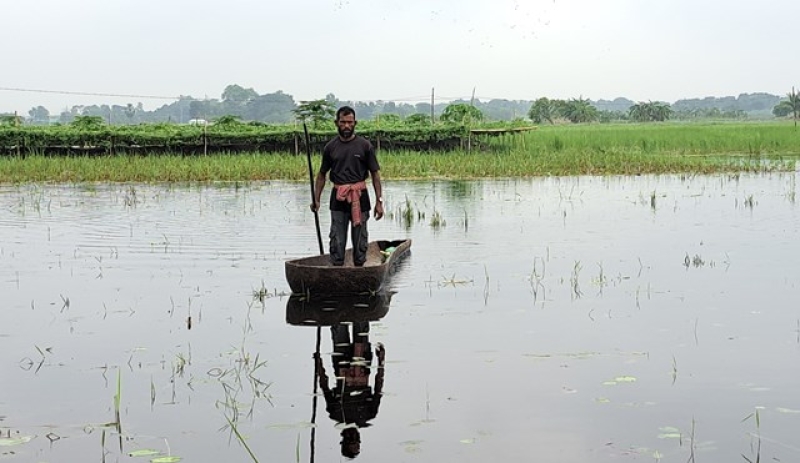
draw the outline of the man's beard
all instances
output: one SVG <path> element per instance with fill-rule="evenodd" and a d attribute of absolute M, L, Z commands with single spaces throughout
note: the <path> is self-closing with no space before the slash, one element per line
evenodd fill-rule
<path fill-rule="evenodd" d="M 349 129 L 338 128 L 337 127 L 338 133 L 342 138 L 347 139 L 348 139 L 353 136 L 354 132 L 354 130 L 353 129 Z"/>

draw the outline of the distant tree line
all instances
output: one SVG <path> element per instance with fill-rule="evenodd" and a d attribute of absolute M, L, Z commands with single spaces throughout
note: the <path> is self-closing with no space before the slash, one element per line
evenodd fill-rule
<path fill-rule="evenodd" d="M 741 94 L 737 97 L 711 97 L 679 100 L 672 104 L 656 101 L 638 102 L 624 98 L 593 101 L 582 96 L 566 100 L 542 98 L 533 101 L 496 99 L 485 101 L 460 100 L 432 105 L 428 102 L 411 103 L 388 101 L 344 101 L 331 94 L 313 102 L 323 102 L 326 108 L 335 108 L 347 104 L 354 107 L 360 119 L 371 120 L 401 118 L 422 123 L 430 121 L 431 113 L 440 121 L 508 121 L 529 119 L 538 124 L 630 121 L 641 122 L 698 119 L 734 119 L 796 116 L 800 110 L 800 100 L 794 90 L 784 98 L 766 93 Z M 273 93 L 259 94 L 253 89 L 231 84 L 224 89 L 219 99 L 197 99 L 190 96 L 182 96 L 175 101 L 151 111 L 145 110 L 142 104 L 74 106 L 63 110 L 56 116 L 43 106 L 37 106 L 18 118 L 8 114 L 0 114 L 0 124 L 69 124 L 84 115 L 99 118 L 109 124 L 170 123 L 188 123 L 199 120 L 212 121 L 228 116 L 244 121 L 279 124 L 292 122 L 301 114 L 297 110 L 310 102 L 295 101 L 294 97 L 279 90 Z"/>

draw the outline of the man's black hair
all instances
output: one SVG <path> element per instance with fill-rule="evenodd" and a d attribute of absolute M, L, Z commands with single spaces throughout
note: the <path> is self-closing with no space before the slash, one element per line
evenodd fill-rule
<path fill-rule="evenodd" d="M 355 118 L 356 113 L 354 109 L 350 106 L 345 105 L 339 108 L 336 113 L 336 119 L 338 121 L 342 115 L 348 115 L 352 114 Z"/>
<path fill-rule="evenodd" d="M 341 433 L 342 438 L 341 443 L 341 455 L 349 459 L 355 459 L 360 453 L 360 436 L 358 428 L 344 428 Z M 352 444 L 358 444 L 354 446 L 354 448 Z"/>

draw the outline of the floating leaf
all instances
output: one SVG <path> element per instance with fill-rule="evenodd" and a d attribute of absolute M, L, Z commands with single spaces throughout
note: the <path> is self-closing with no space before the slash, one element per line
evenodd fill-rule
<path fill-rule="evenodd" d="M 298 422 L 296 423 L 275 424 L 267 427 L 267 429 L 272 429 L 281 430 L 303 428 L 313 428 L 317 426 L 313 423 L 307 422 Z"/>
<path fill-rule="evenodd" d="M 181 461 L 182 459 L 181 457 L 173 456 L 169 456 L 165 457 L 161 457 L 157 458 L 151 460 L 151 463 L 176 463 Z"/>
<path fill-rule="evenodd" d="M 421 444 L 425 441 L 419 440 L 408 440 L 410 441 L 405 441 L 400 443 L 399 445 L 408 446 L 416 446 Z"/>
<path fill-rule="evenodd" d="M 22 437 L 6 438 L 0 438 L 0 447 L 6 447 L 19 445 L 27 443 L 34 439 L 35 436 L 20 436 Z"/>
<path fill-rule="evenodd" d="M 412 440 L 410 441 L 401 442 L 400 445 L 404 446 L 404 448 L 407 453 L 419 453 L 423 450 L 420 447 L 423 441 L 419 440 Z"/>
<path fill-rule="evenodd" d="M 780 407 L 776 409 L 778 412 L 788 414 L 800 414 L 800 410 L 785 408 Z"/>
<path fill-rule="evenodd" d="M 629 383 L 636 382 L 637 380 L 638 379 L 632 376 L 621 376 L 615 378 L 614 381 L 618 383 Z"/>
<path fill-rule="evenodd" d="M 141 449 L 128 453 L 128 456 L 133 457 L 147 457 L 151 456 L 160 455 L 161 453 L 160 451 L 152 449 Z"/>

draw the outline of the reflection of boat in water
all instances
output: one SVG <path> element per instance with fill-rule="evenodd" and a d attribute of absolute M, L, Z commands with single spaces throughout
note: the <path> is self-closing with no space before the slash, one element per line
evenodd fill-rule
<path fill-rule="evenodd" d="M 318 298 L 294 295 L 288 299 L 286 307 L 286 320 L 288 324 L 298 326 L 330 326 L 345 322 L 366 322 L 375 321 L 385 316 L 388 312 L 393 292 L 382 292 L 376 294 L 359 296 L 317 297 Z"/>
<path fill-rule="evenodd" d="M 391 241 L 374 241 L 369 243 L 367 254 L 367 260 L 363 266 L 357 267 L 352 264 L 352 248 L 346 251 L 345 266 L 331 266 L 328 254 L 285 261 L 285 270 L 286 278 L 294 294 L 319 295 L 338 294 L 336 295 L 374 293 L 379 291 L 384 285 L 386 279 L 394 265 L 398 262 L 409 252 L 411 245 L 411 239 Z"/>

